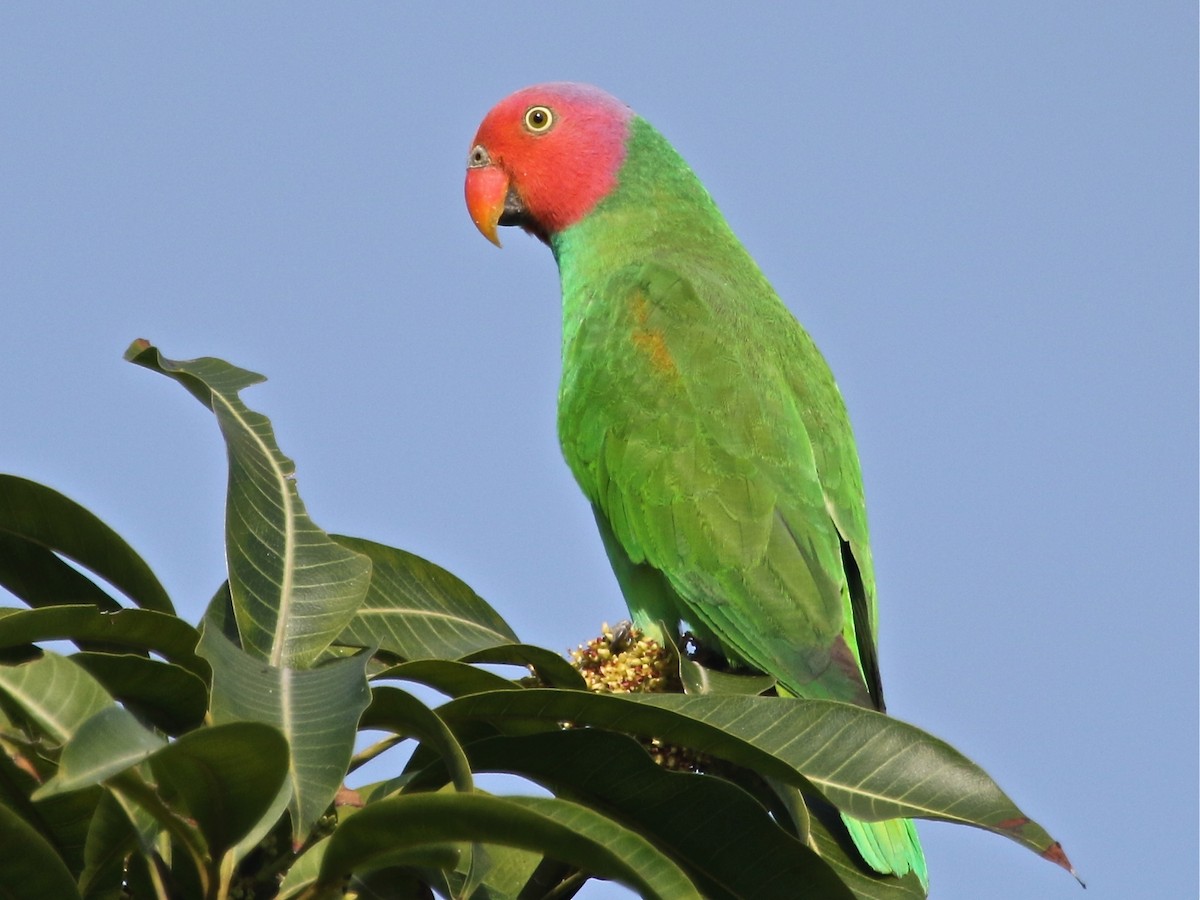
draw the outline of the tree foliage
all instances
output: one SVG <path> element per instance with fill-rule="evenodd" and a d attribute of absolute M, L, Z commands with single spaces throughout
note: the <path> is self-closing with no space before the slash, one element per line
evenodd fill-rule
<path fill-rule="evenodd" d="M 613 879 L 650 898 L 917 898 L 924 895 L 917 878 L 880 877 L 864 867 L 845 837 L 837 809 L 866 820 L 904 816 L 948 820 L 1000 833 L 1070 870 L 1059 844 L 1019 810 L 983 771 L 943 742 L 903 722 L 845 704 L 771 696 L 770 680 L 709 671 L 685 655 L 609 632 L 573 665 L 552 652 L 522 643 L 495 610 L 446 570 L 402 550 L 322 531 L 310 518 L 268 420 L 244 405 L 239 392 L 263 378 L 216 359 L 174 362 L 139 340 L 126 358 L 177 381 L 214 414 L 229 453 L 225 538 L 229 573 L 196 627 L 181 619 L 148 564 L 96 516 L 50 488 L 12 475 L 0 475 L 0 585 L 24 605 L 0 608 L 0 878 L 8 897 L 187 900 L 364 897 L 565 898 L 591 878 Z M 518 774 L 551 796 L 493 796 L 476 786 L 477 774 Z M 354 774 L 366 761 L 395 759 L 386 781 L 357 785 Z"/>

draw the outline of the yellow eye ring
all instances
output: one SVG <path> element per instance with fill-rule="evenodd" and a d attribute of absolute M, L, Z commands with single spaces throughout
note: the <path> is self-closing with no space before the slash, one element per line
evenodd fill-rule
<path fill-rule="evenodd" d="M 531 107 L 525 113 L 524 122 L 526 129 L 535 134 L 545 132 L 554 124 L 554 115 L 549 108 L 540 105 Z"/>

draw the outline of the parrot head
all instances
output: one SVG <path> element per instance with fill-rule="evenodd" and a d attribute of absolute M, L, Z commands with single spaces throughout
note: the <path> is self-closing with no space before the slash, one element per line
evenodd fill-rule
<path fill-rule="evenodd" d="M 486 115 L 477 132 L 468 156 L 465 189 L 466 203 L 473 222 L 483 235 L 498 246 L 497 226 L 518 225 L 544 241 L 580 220 L 615 187 L 619 168 L 624 159 L 633 111 L 597 87 L 571 83 L 550 83 L 525 88 L 505 98 Z"/>

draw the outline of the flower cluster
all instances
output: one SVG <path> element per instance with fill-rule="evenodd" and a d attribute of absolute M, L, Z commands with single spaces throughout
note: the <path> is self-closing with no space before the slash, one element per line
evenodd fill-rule
<path fill-rule="evenodd" d="M 602 627 L 602 634 L 570 652 L 574 663 L 583 676 L 590 690 L 602 693 L 658 692 L 678 690 L 672 664 L 672 652 L 627 623 L 623 623 L 613 630 L 606 622 Z"/>
<path fill-rule="evenodd" d="M 602 634 L 571 652 L 575 667 L 580 671 L 589 689 L 601 693 L 664 692 L 681 692 L 682 688 L 674 662 L 673 650 L 648 637 L 627 622 L 613 629 L 606 622 L 602 627 Z M 640 741 L 655 762 L 665 768 L 677 771 L 696 772 L 704 771 L 712 762 L 711 758 L 686 748 L 667 743 L 658 738 L 641 738 Z"/>

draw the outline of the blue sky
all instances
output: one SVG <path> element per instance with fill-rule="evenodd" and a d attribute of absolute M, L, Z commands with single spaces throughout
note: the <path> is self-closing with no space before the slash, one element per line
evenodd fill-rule
<path fill-rule="evenodd" d="M 436 13 L 401 4 L 4 4 L 0 22 L 0 469 L 48 483 L 88 506 L 139 548 L 193 621 L 222 576 L 223 449 L 212 417 L 174 384 L 120 361 L 128 341 L 145 336 L 174 358 L 216 355 L 270 376 L 244 398 L 273 419 L 312 515 L 321 526 L 418 551 L 464 578 L 533 643 L 565 650 L 624 611 L 592 522 L 557 450 L 558 287 L 550 254 L 533 240 L 509 231 L 501 253 L 474 232 L 460 196 L 465 155 L 480 117 L 506 93 L 539 80 L 588 80 L 623 98 L 660 128 L 691 163 L 774 284 L 826 353 L 849 404 L 864 467 L 880 591 L 882 664 L 890 710 L 967 752 L 1062 842 L 1090 886 L 1086 895 L 1063 873 L 1001 838 L 947 825 L 922 825 L 936 898 L 1197 896 L 1197 848 L 1197 9 L 1186 3 L 798 4 L 729 12 L 677 1 L 653 5 L 441 4 Z M 624 896 L 616 887 L 595 884 L 583 897 Z"/>

